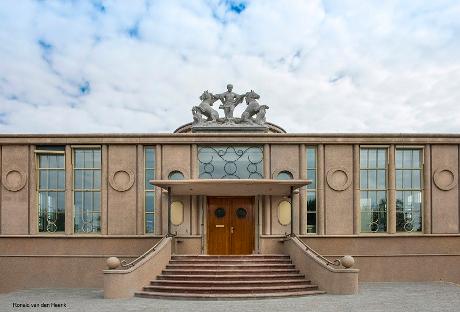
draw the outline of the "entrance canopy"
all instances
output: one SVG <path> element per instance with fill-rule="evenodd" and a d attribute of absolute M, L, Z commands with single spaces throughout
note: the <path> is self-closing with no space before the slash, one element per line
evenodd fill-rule
<path fill-rule="evenodd" d="M 244 196 L 267 195 L 290 195 L 292 190 L 302 187 L 311 183 L 311 181 L 302 179 L 294 180 L 255 179 L 197 179 L 193 180 L 150 180 L 149 183 L 166 190 L 170 189 L 172 194 L 177 195 L 196 195 L 219 196 Z"/>

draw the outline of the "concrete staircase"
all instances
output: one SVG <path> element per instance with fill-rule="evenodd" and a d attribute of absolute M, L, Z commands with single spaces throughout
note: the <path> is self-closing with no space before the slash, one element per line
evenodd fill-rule
<path fill-rule="evenodd" d="M 196 299 L 236 299 L 285 297 L 323 294 L 325 292 L 318 290 L 318 285 L 313 285 L 296 269 L 289 256 L 283 255 L 254 255 L 232 256 L 194 255 L 175 255 L 160 275 L 141 291 L 135 293 L 136 297 L 155 298 Z"/>

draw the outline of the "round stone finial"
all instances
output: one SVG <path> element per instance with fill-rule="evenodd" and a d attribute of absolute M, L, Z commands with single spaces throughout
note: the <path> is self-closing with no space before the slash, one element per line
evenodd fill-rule
<path fill-rule="evenodd" d="M 114 269 L 118 268 L 121 264 L 120 260 L 116 257 L 109 257 L 106 262 L 109 269 Z"/>
<path fill-rule="evenodd" d="M 353 257 L 349 255 L 343 256 L 340 260 L 341 265 L 346 268 L 350 268 L 354 265 L 355 261 Z"/>

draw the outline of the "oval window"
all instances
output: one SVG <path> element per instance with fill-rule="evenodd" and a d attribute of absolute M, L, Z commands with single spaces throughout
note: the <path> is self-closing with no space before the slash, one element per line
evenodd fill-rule
<path fill-rule="evenodd" d="M 171 203 L 171 223 L 176 226 L 182 224 L 183 222 L 184 207 L 182 202 L 178 201 L 175 201 Z"/>
<path fill-rule="evenodd" d="M 292 180 L 293 178 L 293 174 L 291 172 L 284 170 L 285 171 L 280 171 L 277 175 L 276 179 L 279 180 Z"/>
<path fill-rule="evenodd" d="M 291 203 L 288 201 L 281 201 L 278 206 L 278 220 L 281 225 L 287 225 L 291 223 Z"/>
<path fill-rule="evenodd" d="M 180 171 L 174 170 L 176 171 L 171 171 L 168 176 L 168 179 L 171 180 L 183 180 L 184 178 L 184 176 L 182 172 Z"/>
<path fill-rule="evenodd" d="M 217 208 L 215 211 L 215 216 L 218 218 L 223 218 L 225 215 L 225 209 L 223 208 Z"/>
<path fill-rule="evenodd" d="M 236 210 L 236 214 L 238 218 L 242 219 L 246 217 L 247 213 L 246 209 L 243 208 L 239 208 Z"/>

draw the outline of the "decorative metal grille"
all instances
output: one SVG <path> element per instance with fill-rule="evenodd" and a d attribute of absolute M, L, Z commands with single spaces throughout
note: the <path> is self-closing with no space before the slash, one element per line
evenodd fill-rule
<path fill-rule="evenodd" d="M 208 179 L 263 179 L 263 148 L 260 146 L 213 146 L 211 147 L 201 147 L 198 149 L 199 171 L 199 178 Z"/>

